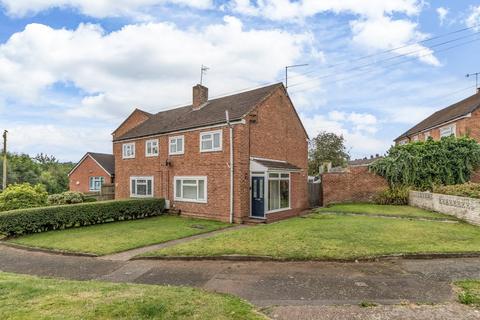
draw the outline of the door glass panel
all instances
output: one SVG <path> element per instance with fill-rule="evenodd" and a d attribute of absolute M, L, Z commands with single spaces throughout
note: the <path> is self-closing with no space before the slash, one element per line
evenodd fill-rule
<path fill-rule="evenodd" d="M 264 197 L 264 182 L 263 178 L 261 179 L 259 179 L 259 197 L 263 199 Z"/>
<path fill-rule="evenodd" d="M 253 197 L 256 198 L 257 198 L 257 179 L 254 179 L 253 182 Z"/>

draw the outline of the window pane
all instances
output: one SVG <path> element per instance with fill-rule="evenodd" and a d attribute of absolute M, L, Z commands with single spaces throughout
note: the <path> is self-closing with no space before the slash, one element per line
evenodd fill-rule
<path fill-rule="evenodd" d="M 181 198 L 181 185 L 182 181 L 180 180 L 176 180 L 176 196 L 177 198 Z"/>
<path fill-rule="evenodd" d="M 280 197 L 279 192 L 280 194 L 280 188 L 279 181 L 274 180 L 270 180 L 269 183 L 269 210 L 275 210 L 280 208 Z"/>
<path fill-rule="evenodd" d="M 271 178 L 278 178 L 279 176 L 279 174 L 277 173 L 270 173 L 269 176 Z"/>
<path fill-rule="evenodd" d="M 175 140 L 172 140 L 170 143 L 170 153 L 175 153 L 176 151 L 176 147 Z"/>
<path fill-rule="evenodd" d="M 212 141 L 210 140 L 205 140 L 207 141 L 202 141 L 202 150 L 211 150 L 212 148 Z"/>
<path fill-rule="evenodd" d="M 182 138 L 178 138 L 176 143 L 177 145 L 177 152 L 183 152 L 183 140 Z"/>
<path fill-rule="evenodd" d="M 220 148 L 220 133 L 215 133 L 213 137 L 214 137 L 214 142 L 213 144 L 214 148 Z"/>
<path fill-rule="evenodd" d="M 281 178 L 289 178 L 289 174 L 281 174 Z"/>
<path fill-rule="evenodd" d="M 211 134 L 203 134 L 202 137 L 202 141 L 211 140 Z"/>
<path fill-rule="evenodd" d="M 203 180 L 199 180 L 198 183 L 198 199 L 203 200 L 205 199 L 205 181 Z"/>
<path fill-rule="evenodd" d="M 148 180 L 147 183 L 147 192 L 146 194 L 148 195 L 152 195 L 152 180 Z"/>
<path fill-rule="evenodd" d="M 283 208 L 287 208 L 290 206 L 289 201 L 289 181 L 287 180 L 283 180 L 281 181 L 280 182 L 280 207 Z"/>
<path fill-rule="evenodd" d="M 186 199 L 196 200 L 197 198 L 197 188 L 198 187 L 194 186 L 183 185 L 183 198 Z"/>
<path fill-rule="evenodd" d="M 147 186 L 144 184 L 137 184 L 137 193 L 135 194 L 143 196 L 147 195 Z"/>
<path fill-rule="evenodd" d="M 136 194 L 136 182 L 137 181 L 133 180 L 131 182 L 131 192 L 132 194 Z"/>

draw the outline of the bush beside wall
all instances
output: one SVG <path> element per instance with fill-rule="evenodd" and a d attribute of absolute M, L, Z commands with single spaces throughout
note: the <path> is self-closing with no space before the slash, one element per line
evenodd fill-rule
<path fill-rule="evenodd" d="M 66 206 L 56 206 L 35 208 L 14 210 L 0 213 L 0 233 L 10 236 L 42 232 L 53 230 L 69 228 L 80 226 L 92 225 L 124 220 L 131 220 L 160 215 L 164 211 L 165 203 L 165 199 L 135 199 L 133 200 L 122 200 L 77 204 Z"/>
<path fill-rule="evenodd" d="M 455 185 L 445 186 L 435 186 L 432 191 L 435 193 L 465 197 L 474 198 L 480 199 L 480 183 L 473 183 L 469 182 L 469 183 Z"/>

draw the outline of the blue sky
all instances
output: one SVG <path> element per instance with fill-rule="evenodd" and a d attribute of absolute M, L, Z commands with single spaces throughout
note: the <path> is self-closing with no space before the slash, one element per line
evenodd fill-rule
<path fill-rule="evenodd" d="M 478 56 L 480 45 L 480 5 L 474 1 L 360 0 L 258 0 L 111 0 L 97 1 L 75 0 L 0 0 L 0 129 L 9 129 L 11 151 L 33 154 L 41 152 L 55 155 L 62 160 L 77 161 L 86 151 L 111 152 L 111 132 L 136 107 L 152 112 L 188 103 L 191 98 L 191 87 L 199 81 L 199 71 L 202 63 L 210 67 L 205 82 L 213 96 L 283 80 L 284 65 L 308 63 L 307 67 L 290 70 L 289 92 L 311 137 L 323 130 L 344 134 L 352 158 L 385 152 L 395 137 L 432 112 L 475 93 L 475 80 L 465 78 L 465 74 L 480 71 Z"/>

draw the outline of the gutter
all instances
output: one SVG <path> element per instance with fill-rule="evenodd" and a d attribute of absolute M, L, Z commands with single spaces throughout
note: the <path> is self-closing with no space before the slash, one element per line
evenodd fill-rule
<path fill-rule="evenodd" d="M 234 175 L 233 142 L 233 127 L 230 122 L 228 109 L 225 112 L 226 117 L 226 121 L 229 128 L 229 154 L 230 179 L 230 223 L 233 224 L 234 220 L 234 195 L 233 191 L 234 181 Z"/>

